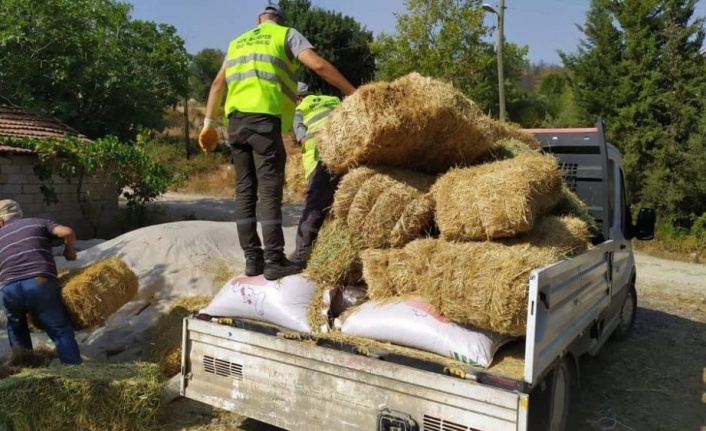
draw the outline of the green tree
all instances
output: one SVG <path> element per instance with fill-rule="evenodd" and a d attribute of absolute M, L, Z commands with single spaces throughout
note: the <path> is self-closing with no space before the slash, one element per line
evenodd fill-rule
<path fill-rule="evenodd" d="M 287 19 L 286 25 L 293 27 L 303 34 L 312 44 L 319 55 L 331 62 L 355 87 L 373 80 L 375 73 L 375 61 L 369 45 L 373 40 L 373 34 L 353 18 L 335 12 L 312 6 L 311 0 L 279 0 L 279 4 Z M 300 73 L 300 79 L 308 84 L 312 90 L 328 94 L 340 95 L 339 91 L 329 85 L 316 74 L 304 67 Z"/>
<path fill-rule="evenodd" d="M 633 201 L 653 206 L 663 215 L 683 216 L 693 213 L 701 214 L 706 208 L 706 202 L 699 200 L 697 191 L 706 188 L 706 183 L 695 184 L 694 171 L 703 166 L 706 155 L 698 145 L 706 91 L 704 73 L 706 62 L 700 51 L 704 41 L 704 19 L 693 17 L 696 0 L 593 0 L 583 31 L 586 37 L 575 54 L 563 54 L 562 58 L 570 71 L 571 87 L 582 110 L 590 117 L 603 116 L 607 122 L 609 139 L 623 150 L 629 189 Z"/>
<path fill-rule="evenodd" d="M 54 116 L 92 138 L 113 134 L 122 138 L 134 138 L 140 125 L 151 128 L 160 126 L 165 108 L 174 104 L 187 94 L 188 76 L 187 64 L 188 58 L 183 41 L 172 26 L 131 19 L 131 6 L 114 0 L 49 0 L 41 2 L 28 2 L 24 0 L 1 0 L 0 5 L 0 96 L 35 112 Z"/>
<path fill-rule="evenodd" d="M 203 103 L 207 101 L 210 88 L 212 81 L 219 71 L 226 53 L 219 49 L 207 48 L 200 51 L 190 59 L 190 75 L 189 79 L 191 94 L 196 100 Z"/>
<path fill-rule="evenodd" d="M 484 14 L 480 0 L 405 0 L 408 12 L 397 15 L 396 34 L 381 34 L 373 46 L 383 79 L 394 79 L 413 71 L 450 82 L 472 99 L 485 111 L 498 112 L 498 81 L 495 44 L 489 42 L 492 30 L 483 24 Z M 523 108 L 521 81 L 522 75 L 527 67 L 527 48 L 504 42 L 504 65 L 507 107 L 510 119 L 517 119 L 517 110 Z"/>

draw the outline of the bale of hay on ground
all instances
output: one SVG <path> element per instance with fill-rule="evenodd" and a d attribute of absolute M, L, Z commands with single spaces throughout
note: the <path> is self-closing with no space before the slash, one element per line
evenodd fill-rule
<path fill-rule="evenodd" d="M 150 339 L 149 360 L 158 364 L 161 374 L 166 377 L 171 377 L 181 372 L 182 337 L 183 319 L 189 316 L 193 312 L 205 308 L 211 301 L 213 297 L 182 297 L 175 300 L 172 304 L 167 314 L 163 315 L 149 330 Z"/>
<path fill-rule="evenodd" d="M 595 219 L 594 219 L 585 203 L 565 184 L 562 185 L 561 197 L 558 202 L 551 211 L 552 214 L 562 216 L 564 215 L 577 217 L 582 220 L 586 224 L 589 231 L 592 236 L 597 236 L 602 233 Z"/>
<path fill-rule="evenodd" d="M 481 112 L 477 106 L 451 85 L 416 73 L 412 73 L 392 82 L 376 82 L 362 86 L 331 113 L 326 124 L 319 133 L 319 150 L 322 159 L 333 172 L 343 174 L 355 167 L 362 165 L 386 165 L 419 170 L 434 174 L 444 172 L 453 166 L 470 163 L 487 150 L 493 141 L 488 137 L 495 121 Z"/>
<path fill-rule="evenodd" d="M 421 297 L 451 321 L 511 336 L 520 336 L 525 334 L 529 273 L 534 269 L 559 261 L 565 256 L 562 252 L 575 249 L 577 239 L 545 234 L 540 246 L 524 242 L 508 245 L 494 241 L 454 243 L 438 239 L 427 239 L 415 240 L 399 250 L 367 250 L 362 253 L 364 279 L 368 286 L 368 294 L 372 300 L 382 300 L 401 297 Z M 539 224 L 538 228 L 546 229 L 545 225 Z"/>
<path fill-rule="evenodd" d="M 75 328 L 79 330 L 101 326 L 108 318 L 136 295 L 138 290 L 138 277 L 118 256 L 100 261 L 81 270 L 68 278 L 61 291 L 62 299 L 68 310 Z"/>
<path fill-rule="evenodd" d="M 334 219 L 325 221 L 314 244 L 304 273 L 307 277 L 315 282 L 332 286 L 337 285 L 354 285 L 359 283 L 362 277 L 362 265 L 360 261 L 360 253 L 364 247 L 360 237 L 351 231 L 343 221 Z"/>
<path fill-rule="evenodd" d="M 387 168 L 376 168 L 377 173 L 369 177 L 359 188 L 351 202 L 346 221 L 351 230 L 360 235 L 365 246 L 369 248 L 383 248 L 391 246 L 401 246 L 410 240 L 420 236 L 433 222 L 433 215 L 428 200 L 422 200 L 422 195 L 428 191 L 435 180 L 432 176 L 412 171 Z"/>
<path fill-rule="evenodd" d="M 302 202 L 305 198 L 308 186 L 308 182 L 304 175 L 301 153 L 295 152 L 287 155 L 287 161 L 285 167 L 285 191 L 287 200 L 293 202 Z"/>
<path fill-rule="evenodd" d="M 431 190 L 436 204 L 436 220 L 443 238 L 447 240 L 460 241 L 473 241 L 509 237 L 530 231 L 539 215 L 550 210 L 559 201 L 563 181 L 554 156 L 535 153 L 522 153 L 515 158 L 466 168 L 452 170 L 440 177 Z"/>
<path fill-rule="evenodd" d="M 80 366 L 61 366 L 28 370 L 0 381 L 0 428 L 15 431 L 60 430 L 102 431 L 147 431 L 155 429 L 162 389 L 157 366 L 153 364 L 138 363 L 128 364 L 105 364 L 87 363 Z"/>

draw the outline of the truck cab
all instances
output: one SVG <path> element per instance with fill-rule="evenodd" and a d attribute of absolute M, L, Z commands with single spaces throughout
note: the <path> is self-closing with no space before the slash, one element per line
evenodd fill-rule
<path fill-rule="evenodd" d="M 637 297 L 635 288 L 636 272 L 631 239 L 650 240 L 654 234 L 654 210 L 640 210 L 637 223 L 633 224 L 624 187 L 624 175 L 619 150 L 605 142 L 601 121 L 594 128 L 580 129 L 531 129 L 545 151 L 557 156 L 567 184 L 584 201 L 600 229 L 591 249 L 581 254 L 532 271 L 528 280 L 527 334 L 503 352 L 504 358 L 487 369 L 416 355 L 414 349 L 388 351 L 383 347 L 361 346 L 351 342 L 333 341 L 318 334 L 299 334 L 268 324 L 234 317 L 223 320 L 197 315 L 184 319 L 181 395 L 289 430 L 332 429 L 382 431 L 486 431 L 566 430 L 570 399 L 570 385 L 577 375 L 582 354 L 595 355 L 609 338 L 625 339 L 634 321 Z"/>

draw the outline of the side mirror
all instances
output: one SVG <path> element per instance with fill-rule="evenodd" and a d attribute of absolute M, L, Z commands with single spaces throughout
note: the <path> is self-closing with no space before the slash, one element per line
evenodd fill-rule
<path fill-rule="evenodd" d="M 656 213 L 654 209 L 650 208 L 641 208 L 638 215 L 637 222 L 633 226 L 633 235 L 636 239 L 645 241 L 654 239 L 656 219 Z"/>

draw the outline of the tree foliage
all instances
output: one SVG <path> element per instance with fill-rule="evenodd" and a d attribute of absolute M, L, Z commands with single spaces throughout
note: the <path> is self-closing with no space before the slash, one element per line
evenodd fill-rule
<path fill-rule="evenodd" d="M 211 84 L 213 80 L 219 71 L 223 62 L 225 56 L 225 52 L 219 49 L 207 48 L 200 51 L 191 58 L 189 67 L 190 75 L 189 80 L 191 95 L 199 102 L 204 103 L 207 101 Z"/>
<path fill-rule="evenodd" d="M 173 26 L 131 19 L 131 5 L 113 0 L 48 0 L 40 2 L 29 2 L 25 0 L 1 0 L 0 5 L 0 96 L 37 113 L 54 116 L 92 138 L 113 134 L 121 138 L 134 138 L 140 125 L 151 128 L 160 126 L 165 108 L 174 104 L 187 94 L 187 66 L 188 56 L 183 41 Z"/>
<path fill-rule="evenodd" d="M 373 79 L 375 74 L 375 61 L 369 45 L 373 40 L 373 34 L 351 17 L 312 6 L 311 0 L 279 0 L 279 4 L 287 19 L 286 25 L 295 28 L 311 42 L 318 54 L 336 66 L 343 75 L 356 87 Z M 339 91 L 329 85 L 315 73 L 304 67 L 300 71 L 300 79 L 308 84 L 311 90 L 325 94 L 340 95 Z"/>
<path fill-rule="evenodd" d="M 394 79 L 413 71 L 450 82 L 475 101 L 485 111 L 499 112 L 496 45 L 490 41 L 493 29 L 483 25 L 484 12 L 480 0 L 406 0 L 407 13 L 397 15 L 396 33 L 379 35 L 372 48 L 377 57 L 382 79 Z M 528 48 L 505 42 L 503 56 L 507 106 L 510 119 L 517 118 L 524 94 L 521 87 L 522 75 L 528 65 L 526 58 Z"/>
<path fill-rule="evenodd" d="M 706 59 L 700 51 L 704 41 L 704 19 L 693 17 L 696 0 L 593 0 L 585 25 L 581 29 L 586 37 L 575 54 L 561 54 L 565 64 L 570 71 L 571 87 L 582 110 L 590 117 L 602 116 L 607 121 L 609 139 L 623 151 L 629 189 L 633 201 L 653 206 L 663 215 L 683 216 L 703 214 L 706 209 L 703 191 L 706 187 L 703 175 L 697 175 L 706 165 L 703 145 L 704 99 L 706 92 Z"/>

